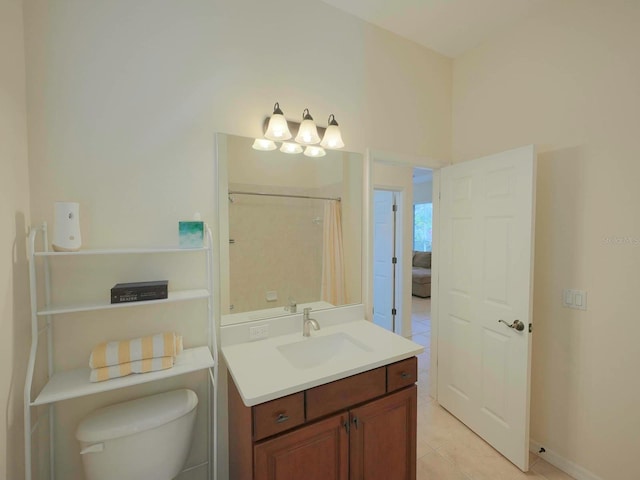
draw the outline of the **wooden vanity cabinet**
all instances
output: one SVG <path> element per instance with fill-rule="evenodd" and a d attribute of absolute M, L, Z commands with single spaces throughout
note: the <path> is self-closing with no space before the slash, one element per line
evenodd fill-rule
<path fill-rule="evenodd" d="M 253 479 L 258 480 L 349 480 L 349 435 L 345 426 L 348 420 L 347 413 L 336 415 L 313 423 L 255 445 L 254 452 L 255 471 Z"/>
<path fill-rule="evenodd" d="M 351 426 L 350 431 L 350 454 L 349 458 L 350 472 L 349 480 L 416 480 L 416 430 L 417 386 L 413 386 L 365 404 L 350 411 Z"/>
<path fill-rule="evenodd" d="M 370 480 L 416 480 L 416 441 L 417 401 L 417 359 L 413 357 L 408 359 L 252 407 L 245 406 L 231 377 L 229 377 L 229 438 L 230 478 L 234 480 Z M 300 417 L 301 408 L 304 414 Z"/>

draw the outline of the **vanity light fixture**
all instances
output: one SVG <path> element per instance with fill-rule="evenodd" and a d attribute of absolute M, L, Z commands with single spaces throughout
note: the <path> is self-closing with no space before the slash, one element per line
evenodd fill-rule
<path fill-rule="evenodd" d="M 312 145 L 316 144 L 320 142 L 320 138 L 318 134 L 316 125 L 307 108 L 303 112 L 303 119 L 300 125 L 295 141 L 303 145 Z"/>
<path fill-rule="evenodd" d="M 260 138 L 256 138 L 252 146 L 253 149 L 261 151 L 271 151 L 276 149 L 277 147 L 274 141 L 268 139 Z"/>
<path fill-rule="evenodd" d="M 323 148 L 335 149 L 344 148 L 344 143 L 342 139 L 338 124 L 333 113 L 328 117 L 328 126 L 326 130 L 323 138 L 320 144 Z"/>
<path fill-rule="evenodd" d="M 271 151 L 278 148 L 274 141 L 282 142 L 279 150 L 284 153 L 293 154 L 303 153 L 310 157 L 321 157 L 326 155 L 325 149 L 336 149 L 343 148 L 344 144 L 339 127 L 334 114 L 329 115 L 327 128 L 317 127 L 307 107 L 304 109 L 301 123 L 287 121 L 277 101 L 274 106 L 273 115 L 265 119 L 263 127 L 265 131 L 264 138 L 256 138 L 252 146 L 253 149 L 263 151 Z M 295 135 L 295 141 L 287 142 L 292 136 L 292 130 Z"/>
<path fill-rule="evenodd" d="M 293 136 L 292 135 L 288 127 L 287 121 L 277 101 L 274 106 L 274 110 L 272 116 L 270 117 L 267 129 L 265 133 L 265 137 L 270 140 L 281 141 L 289 139 Z"/>
<path fill-rule="evenodd" d="M 303 152 L 303 149 L 301 145 L 293 142 L 283 142 L 280 148 L 280 151 L 284 153 L 293 154 L 298 154 Z"/>

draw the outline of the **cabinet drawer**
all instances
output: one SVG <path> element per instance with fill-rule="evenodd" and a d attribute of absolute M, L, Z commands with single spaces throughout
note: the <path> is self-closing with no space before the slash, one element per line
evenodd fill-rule
<path fill-rule="evenodd" d="M 355 405 L 384 394 L 386 390 L 386 370 L 384 366 L 376 369 L 306 390 L 306 410 L 307 420 L 317 418 Z"/>
<path fill-rule="evenodd" d="M 391 392 L 413 384 L 417 382 L 417 357 L 411 357 L 413 358 L 406 359 L 387 366 L 387 392 Z"/>
<path fill-rule="evenodd" d="M 256 441 L 292 428 L 304 423 L 304 392 L 298 393 L 260 404 L 253 407 L 253 433 L 254 441 Z"/>

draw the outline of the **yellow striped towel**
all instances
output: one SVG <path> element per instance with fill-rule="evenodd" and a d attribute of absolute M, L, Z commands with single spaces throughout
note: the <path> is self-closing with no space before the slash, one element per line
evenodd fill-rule
<path fill-rule="evenodd" d="M 108 342 L 102 343 L 93 348 L 90 357 L 89 366 L 94 369 L 117 365 L 147 359 L 165 357 L 174 357 L 181 353 L 183 348 L 182 343 L 182 337 L 173 332 L 167 332 L 149 336 L 128 340 Z"/>
<path fill-rule="evenodd" d="M 153 358 L 124 363 L 117 365 L 104 367 L 91 370 L 90 377 L 90 382 L 98 382 L 114 378 L 122 377 L 136 373 L 144 373 L 171 368 L 174 364 L 174 357 L 170 356 Z"/>

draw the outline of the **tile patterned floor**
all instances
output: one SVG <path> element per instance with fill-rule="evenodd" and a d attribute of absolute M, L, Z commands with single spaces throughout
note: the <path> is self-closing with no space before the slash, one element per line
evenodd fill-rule
<path fill-rule="evenodd" d="M 417 480 L 574 480 L 573 478 L 532 453 L 530 459 L 530 472 L 523 473 L 458 420 L 435 402 L 429 394 L 430 346 L 431 333 L 430 322 L 430 299 L 412 298 L 412 340 L 425 346 L 425 352 L 418 356 L 418 378 L 417 465 Z"/>

